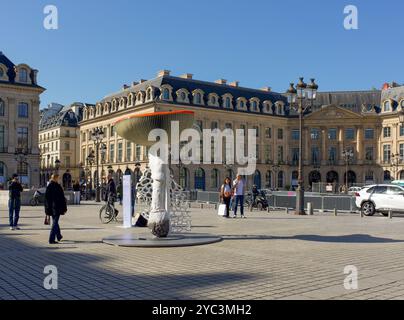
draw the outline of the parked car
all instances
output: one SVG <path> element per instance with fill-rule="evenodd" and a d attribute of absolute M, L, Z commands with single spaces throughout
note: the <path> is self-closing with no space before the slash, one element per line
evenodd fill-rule
<path fill-rule="evenodd" d="M 379 185 L 375 185 L 364 187 L 360 191 L 355 193 L 356 199 L 356 205 L 361 211 L 365 216 L 372 216 L 378 212 L 387 217 L 389 211 L 404 213 L 404 188 L 400 186 L 396 185 L 388 184 L 381 184 Z"/>
<path fill-rule="evenodd" d="M 362 188 L 363 187 L 357 187 L 353 186 L 355 187 L 350 187 L 348 190 L 348 194 L 355 194 L 356 192 L 360 192 Z"/>

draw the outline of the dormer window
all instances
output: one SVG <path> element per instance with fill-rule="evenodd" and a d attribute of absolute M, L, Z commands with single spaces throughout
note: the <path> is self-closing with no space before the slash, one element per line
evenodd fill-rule
<path fill-rule="evenodd" d="M 259 110 L 259 106 L 258 108 L 259 102 L 257 98 L 252 98 L 250 101 L 250 111 L 254 112 L 258 112 Z"/>
<path fill-rule="evenodd" d="M 163 99 L 166 100 L 170 100 L 170 93 L 168 89 L 169 88 L 164 88 L 163 91 Z"/>
<path fill-rule="evenodd" d="M 104 105 L 104 109 L 103 113 L 106 114 L 110 113 L 109 112 L 110 107 L 109 103 L 105 103 Z"/>
<path fill-rule="evenodd" d="M 200 90 L 198 89 L 193 91 L 193 103 L 198 105 L 202 105 L 204 104 L 203 97 L 203 92 Z"/>
<path fill-rule="evenodd" d="M 132 93 L 131 92 L 128 96 L 128 107 L 133 106 L 134 104 L 134 94 Z"/>
<path fill-rule="evenodd" d="M 4 69 L 2 69 L 4 68 L 0 66 L 0 79 L 4 77 L 5 73 Z"/>
<path fill-rule="evenodd" d="M 146 102 L 152 101 L 154 97 L 154 91 L 152 87 L 149 87 L 146 92 Z"/>
<path fill-rule="evenodd" d="M 201 94 L 199 93 L 198 92 L 195 96 L 195 103 L 197 104 L 201 104 Z"/>
<path fill-rule="evenodd" d="M 226 94 L 224 95 L 223 96 L 223 108 L 227 109 L 231 109 L 233 108 L 232 103 L 232 96 L 230 94 Z"/>
<path fill-rule="evenodd" d="M 26 83 L 28 82 L 28 72 L 26 68 L 21 68 L 18 73 L 19 75 L 19 82 Z"/>
<path fill-rule="evenodd" d="M 279 101 L 278 102 L 277 101 L 275 105 L 276 107 L 276 114 L 279 115 L 284 115 L 284 106 L 283 102 Z"/>
<path fill-rule="evenodd" d="M 180 102 L 185 103 L 189 103 L 188 92 L 186 89 L 181 89 L 177 91 L 177 101 Z"/>
<path fill-rule="evenodd" d="M 136 105 L 142 104 L 144 102 L 143 99 L 143 92 L 139 91 L 136 97 Z"/>
<path fill-rule="evenodd" d="M 401 111 L 402 109 L 404 112 L 404 97 L 400 102 Z"/>
<path fill-rule="evenodd" d="M 263 106 L 264 106 L 263 109 L 265 113 L 272 114 L 272 102 L 270 101 L 264 101 Z"/>
<path fill-rule="evenodd" d="M 208 96 L 208 105 L 211 106 L 215 107 L 219 107 L 219 96 L 215 93 L 210 93 Z"/>
<path fill-rule="evenodd" d="M 384 102 L 383 107 L 383 111 L 386 112 L 390 112 L 391 110 L 391 102 L 392 101 L 388 100 Z"/>

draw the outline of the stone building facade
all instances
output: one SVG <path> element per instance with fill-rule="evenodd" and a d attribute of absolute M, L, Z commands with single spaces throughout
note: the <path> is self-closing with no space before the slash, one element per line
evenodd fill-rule
<path fill-rule="evenodd" d="M 39 147 L 41 155 L 41 162 L 40 185 L 45 187 L 53 172 L 59 172 L 62 186 L 66 189 L 72 188 L 73 181 L 80 179 L 80 169 L 83 168 L 79 158 L 80 152 L 80 136 L 79 121 L 81 121 L 84 107 L 89 105 L 77 102 L 68 106 L 64 106 L 53 103 L 47 108 L 41 110 L 41 119 L 39 123 Z"/>
<path fill-rule="evenodd" d="M 113 172 L 117 178 L 126 173 L 135 174 L 135 170 L 143 170 L 147 163 L 147 151 L 142 147 L 127 142 L 116 134 L 114 124 L 118 119 L 129 115 L 146 113 L 155 111 L 190 110 L 195 111 L 195 127 L 202 129 L 257 129 L 257 170 L 254 175 L 247 177 L 249 187 L 255 184 L 262 188 L 290 189 L 297 184 L 298 146 L 299 133 L 298 118 L 293 109 L 288 104 L 285 95 L 271 91 L 270 88 L 254 89 L 241 87 L 237 81 L 230 83 L 223 79 L 213 82 L 194 80 L 190 73 L 177 77 L 170 75 L 169 71 L 162 70 L 153 80 L 142 80 L 129 86 L 125 85 L 120 92 L 109 95 L 93 106 L 84 107 L 83 120 L 80 124 L 80 161 L 84 164 L 86 158 L 94 149 L 94 144 L 90 138 L 91 131 L 96 127 L 104 127 L 105 137 L 103 141 L 106 148 L 102 163 L 99 167 L 100 177 L 105 177 L 108 171 Z M 400 101 L 392 103 L 395 107 L 385 112 L 382 96 L 386 93 L 378 90 L 350 92 L 320 92 L 315 104 L 305 116 L 305 127 L 303 132 L 304 146 L 304 168 L 306 188 L 310 187 L 315 183 L 331 183 L 342 185 L 348 180 L 348 184 L 360 184 L 382 182 L 393 177 L 388 157 L 383 154 L 386 142 L 391 145 L 391 155 L 399 149 L 400 136 L 394 126 L 401 128 L 399 121 L 402 106 Z M 217 190 L 226 176 L 234 177 L 237 171 L 237 165 L 228 165 L 225 160 L 222 165 L 172 165 L 171 170 L 176 180 L 187 189 Z M 85 166 L 81 175 L 94 177 L 97 173 L 95 167 Z M 392 126 L 390 138 L 383 138 L 384 126 Z M 348 164 L 343 156 L 345 150 L 351 150 L 353 155 Z M 396 178 L 402 174 L 396 165 Z"/>
<path fill-rule="evenodd" d="M 46 90 L 37 84 L 37 78 L 38 71 L 25 64 L 20 64 L 16 65 L 12 62 L 0 51 L 0 189 L 7 189 L 7 182 L 14 173 L 19 174 L 21 180 L 25 187 L 39 186 L 39 160 L 38 137 L 39 107 L 40 101 L 38 96 Z"/>

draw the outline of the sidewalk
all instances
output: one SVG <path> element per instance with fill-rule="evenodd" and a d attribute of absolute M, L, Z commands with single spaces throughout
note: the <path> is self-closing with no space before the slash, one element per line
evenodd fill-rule
<path fill-rule="evenodd" d="M 48 245 L 49 226 L 43 225 L 44 216 L 42 207 L 25 207 L 21 210 L 21 231 L 10 231 L 7 226 L 8 214 L 3 206 L 0 210 L 0 299 L 315 299 L 404 299 L 404 218 L 399 217 L 392 220 L 382 217 L 360 218 L 356 215 L 327 215 L 304 217 L 287 215 L 283 212 L 267 213 L 247 213 L 247 219 L 225 219 L 217 216 L 214 209 L 192 209 L 193 232 L 214 234 L 223 236 L 224 242 L 198 247 L 153 249 L 112 247 L 100 242 L 104 236 L 121 234 L 122 230 L 117 224 L 102 225 L 98 219 L 98 205 L 86 203 L 80 206 L 70 206 L 68 214 L 60 220 L 65 241 L 55 246 Z M 347 291 L 344 287 L 344 268 L 349 265 L 355 265 L 359 271 L 359 290 Z M 44 268 L 47 264 L 58 267 L 58 290 L 47 291 L 43 288 Z"/>

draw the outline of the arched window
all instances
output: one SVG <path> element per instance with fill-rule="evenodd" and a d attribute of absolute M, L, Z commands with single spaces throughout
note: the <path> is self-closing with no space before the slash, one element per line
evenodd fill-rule
<path fill-rule="evenodd" d="M 391 111 L 391 102 L 392 101 L 388 100 L 384 102 L 383 106 L 383 110 L 384 112 L 388 112 Z"/>
<path fill-rule="evenodd" d="M 4 116 L 5 112 L 5 106 L 4 102 L 0 97 L 0 116 Z"/>
<path fill-rule="evenodd" d="M 283 171 L 279 171 L 278 174 L 278 188 L 283 188 L 284 186 L 284 173 Z"/>
<path fill-rule="evenodd" d="M 0 78 L 4 78 L 3 77 L 5 73 L 2 67 L 0 67 Z"/>
<path fill-rule="evenodd" d="M 366 170 L 365 177 L 365 181 L 366 183 L 371 182 L 375 181 L 374 180 L 374 175 L 373 171 L 369 170 L 367 172 Z"/>
<path fill-rule="evenodd" d="M 229 109 L 231 108 L 231 101 L 229 97 L 226 97 L 225 102 L 225 107 Z"/>
<path fill-rule="evenodd" d="M 272 173 L 271 171 L 267 171 L 266 176 L 266 188 L 271 188 L 272 186 Z"/>
<path fill-rule="evenodd" d="M 201 94 L 200 93 L 196 93 L 195 98 L 195 103 L 197 104 L 201 104 Z"/>
<path fill-rule="evenodd" d="M 195 172 L 195 178 L 194 183 L 195 181 L 194 188 L 197 190 L 205 190 L 205 172 L 202 168 L 198 168 Z"/>
<path fill-rule="evenodd" d="M 252 103 L 252 111 L 257 111 L 257 103 L 258 102 L 254 101 Z"/>
<path fill-rule="evenodd" d="M 28 72 L 26 68 L 21 68 L 18 73 L 19 75 L 19 82 L 27 83 L 28 81 Z"/>
<path fill-rule="evenodd" d="M 168 88 L 164 88 L 163 91 L 163 99 L 165 100 L 169 100 L 170 98 L 170 93 Z"/>
<path fill-rule="evenodd" d="M 240 109 L 243 109 L 245 104 L 244 105 L 244 101 L 242 99 L 239 104 Z"/>
<path fill-rule="evenodd" d="M 211 174 L 211 188 L 217 190 L 219 187 L 219 173 L 218 169 L 212 169 Z"/>
<path fill-rule="evenodd" d="M 216 98 L 213 94 L 211 97 L 211 104 L 215 105 L 217 102 Z"/>
<path fill-rule="evenodd" d="M 181 167 L 179 175 L 179 182 L 180 186 L 184 189 L 188 189 L 189 185 L 188 182 L 189 172 L 187 168 L 183 167 Z"/>
<path fill-rule="evenodd" d="M 4 190 L 6 186 L 5 187 L 6 179 L 6 168 L 4 163 L 2 162 L 0 162 L 0 190 Z"/>

